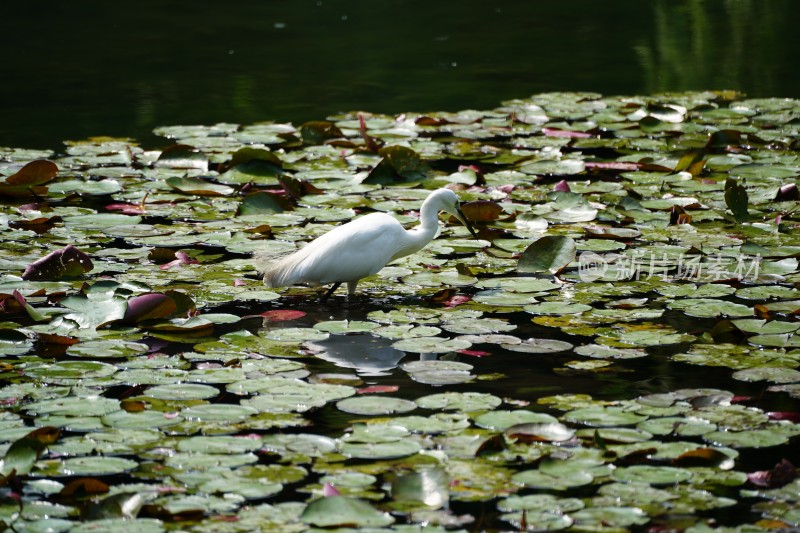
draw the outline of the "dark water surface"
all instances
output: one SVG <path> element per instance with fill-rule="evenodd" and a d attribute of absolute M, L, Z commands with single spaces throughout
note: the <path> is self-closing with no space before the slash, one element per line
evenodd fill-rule
<path fill-rule="evenodd" d="M 797 67 L 796 28 L 800 19 L 800 3 L 795 0 L 674 0 L 597 2 L 588 0 L 489 1 L 485 0 L 393 0 L 193 1 L 124 2 L 51 0 L 43 2 L 5 2 L 0 33 L 0 146 L 58 148 L 63 140 L 99 135 L 130 136 L 151 144 L 150 131 L 160 125 L 226 122 L 247 123 L 270 120 L 298 123 L 356 109 L 380 113 L 493 108 L 503 100 L 548 91 L 592 91 L 610 95 L 705 89 L 736 89 L 753 96 L 800 97 L 800 71 Z"/>

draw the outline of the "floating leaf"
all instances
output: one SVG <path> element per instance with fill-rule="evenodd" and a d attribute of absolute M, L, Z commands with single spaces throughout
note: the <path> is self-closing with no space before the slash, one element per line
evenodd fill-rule
<path fill-rule="evenodd" d="M 407 412 L 416 409 L 416 404 L 411 401 L 399 398 L 392 398 L 384 396 L 359 396 L 340 400 L 337 404 L 337 408 L 348 413 L 364 415 L 371 415 L 388 414 L 400 412 Z"/>
<path fill-rule="evenodd" d="M 50 160 L 44 159 L 32 161 L 23 166 L 20 170 L 5 179 L 5 184 L 15 186 L 29 186 L 40 185 L 52 181 L 58 172 L 58 166 Z"/>
<path fill-rule="evenodd" d="M 181 144 L 177 144 L 166 148 L 162 151 L 155 164 L 158 166 L 176 169 L 195 169 L 205 171 L 208 169 L 208 160 L 206 156 L 203 152 L 192 146 Z"/>
<path fill-rule="evenodd" d="M 343 496 L 331 496 L 318 499 L 310 503 L 299 518 L 304 522 L 319 527 L 357 527 L 361 528 L 389 526 L 394 520 L 388 513 L 384 513 L 377 510 L 364 500 Z"/>
<path fill-rule="evenodd" d="M 544 236 L 533 243 L 523 252 L 516 269 L 521 272 L 549 272 L 555 275 L 576 258 L 576 243 L 572 238 L 561 236 Z"/>
<path fill-rule="evenodd" d="M 247 195 L 242 201 L 237 210 L 236 216 L 243 216 L 280 213 L 292 207 L 287 202 L 274 194 L 263 192 L 256 192 Z"/>
<path fill-rule="evenodd" d="M 464 340 L 454 339 L 450 340 L 437 337 L 412 337 L 414 338 L 403 339 L 392 344 L 392 347 L 400 351 L 419 353 L 445 353 L 469 348 L 472 344 Z"/>
<path fill-rule="evenodd" d="M 202 196 L 229 196 L 234 192 L 234 188 L 224 185 L 217 184 L 201 178 L 181 177 L 173 177 L 167 178 L 166 182 L 169 186 L 178 191 L 186 194 L 190 194 Z"/>
<path fill-rule="evenodd" d="M 395 502 L 402 501 L 418 502 L 429 508 L 437 509 L 447 504 L 449 499 L 449 479 L 447 474 L 444 470 L 437 468 L 428 468 L 400 476 L 393 481 L 391 487 L 392 498 Z"/>

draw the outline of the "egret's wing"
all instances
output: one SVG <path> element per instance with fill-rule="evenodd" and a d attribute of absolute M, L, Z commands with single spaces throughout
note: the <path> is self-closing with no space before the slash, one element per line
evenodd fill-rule
<path fill-rule="evenodd" d="M 320 237 L 301 250 L 298 254 L 305 252 L 302 257 L 296 264 L 298 283 L 324 284 L 357 280 L 377 272 L 390 261 L 406 234 L 399 222 L 388 214 L 375 213 L 360 218 L 337 228 Z"/>

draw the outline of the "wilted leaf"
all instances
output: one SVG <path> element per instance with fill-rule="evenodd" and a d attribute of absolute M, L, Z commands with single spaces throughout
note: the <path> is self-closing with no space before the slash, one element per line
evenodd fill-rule
<path fill-rule="evenodd" d="M 110 488 L 107 484 L 100 480 L 95 478 L 78 478 L 65 485 L 58 494 L 60 498 L 67 498 L 73 500 L 79 500 L 107 493 Z"/>
<path fill-rule="evenodd" d="M 487 222 L 497 220 L 503 211 L 502 207 L 498 203 L 491 201 L 481 200 L 479 201 L 475 201 L 463 203 L 461 204 L 461 208 L 468 221 Z"/>
<path fill-rule="evenodd" d="M 52 181 L 58 172 L 58 166 L 50 160 L 42 159 L 29 162 L 25 165 L 16 173 L 6 178 L 4 183 L 10 186 L 31 186 L 40 185 Z"/>

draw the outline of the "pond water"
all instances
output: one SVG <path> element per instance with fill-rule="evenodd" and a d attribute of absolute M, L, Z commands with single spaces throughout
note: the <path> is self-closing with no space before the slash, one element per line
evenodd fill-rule
<path fill-rule="evenodd" d="M 722 1 L 676 0 L 596 2 L 591 0 L 494 1 L 350 0 L 295 0 L 291 2 L 191 2 L 144 2 L 133 6 L 94 0 L 75 2 L 52 0 L 45 9 L 33 2 L 14 2 L 7 5 L 0 40 L 3 55 L 0 91 L 0 145 L 58 148 L 63 140 L 106 134 L 148 140 L 154 126 L 222 122 L 250 123 L 267 120 L 301 122 L 356 109 L 377 113 L 494 108 L 502 100 L 551 91 L 594 91 L 609 95 L 731 88 L 755 96 L 800 96 L 800 77 L 794 44 L 800 4 L 793 0 L 738 0 Z"/>

